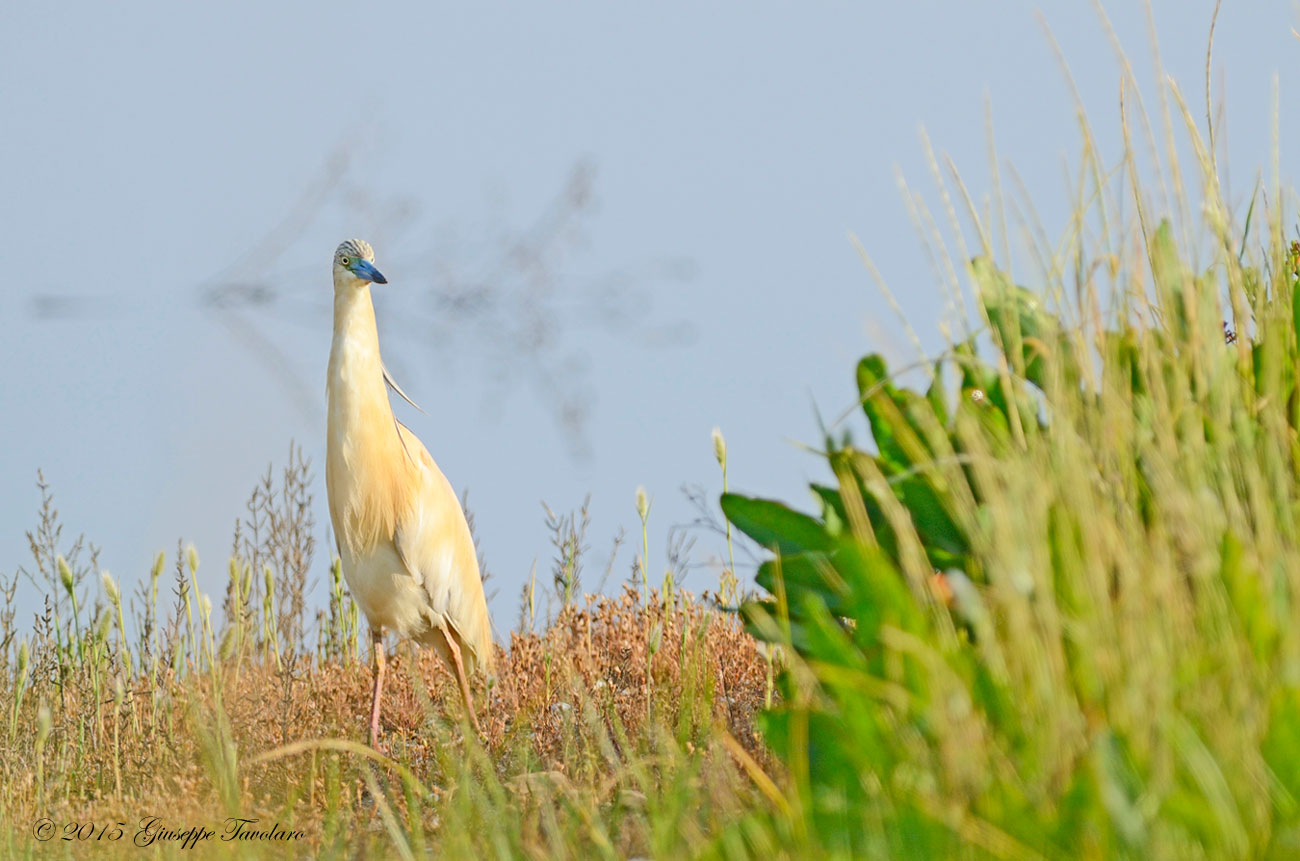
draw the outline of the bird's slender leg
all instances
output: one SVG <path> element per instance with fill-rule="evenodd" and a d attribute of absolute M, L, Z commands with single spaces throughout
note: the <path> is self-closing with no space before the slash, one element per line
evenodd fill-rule
<path fill-rule="evenodd" d="M 453 661 L 458 683 L 463 696 L 468 714 L 475 731 L 481 735 L 482 731 L 477 719 L 469 686 L 462 660 L 460 649 L 453 635 L 444 623 L 440 629 L 448 645 Z"/>
<path fill-rule="evenodd" d="M 372 652 L 374 672 L 374 682 L 370 726 L 370 744 L 372 748 L 377 748 L 378 740 L 382 687 L 386 664 L 381 629 L 377 627 L 371 627 Z"/>

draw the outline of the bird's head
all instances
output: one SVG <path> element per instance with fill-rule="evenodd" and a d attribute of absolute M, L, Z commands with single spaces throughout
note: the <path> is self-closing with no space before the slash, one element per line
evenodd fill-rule
<path fill-rule="evenodd" d="M 335 284 L 341 286 L 362 287 L 371 282 L 385 284 L 388 280 L 374 267 L 374 253 L 368 242 L 358 239 L 349 239 L 339 245 L 334 255 L 333 266 Z"/>

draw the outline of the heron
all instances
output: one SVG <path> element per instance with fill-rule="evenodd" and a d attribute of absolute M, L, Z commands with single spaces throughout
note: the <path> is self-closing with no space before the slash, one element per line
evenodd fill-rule
<path fill-rule="evenodd" d="M 372 648 L 373 686 L 369 731 L 371 747 L 378 747 L 381 700 L 386 663 L 382 634 L 386 628 L 425 647 L 432 646 L 455 675 L 470 721 L 480 731 L 468 679 L 477 671 L 492 673 L 494 643 L 473 537 L 457 495 L 420 440 L 395 417 L 387 389 L 410 402 L 388 373 L 381 359 L 370 285 L 388 283 L 376 267 L 371 245 L 355 238 L 340 244 L 333 257 L 334 306 L 332 343 L 327 376 L 328 408 L 326 479 L 330 514 L 343 570 L 350 592 L 368 621 Z"/>

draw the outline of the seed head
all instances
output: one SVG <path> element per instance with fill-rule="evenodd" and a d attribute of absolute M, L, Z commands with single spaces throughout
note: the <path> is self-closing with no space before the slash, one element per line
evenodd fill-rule
<path fill-rule="evenodd" d="M 712 429 L 712 440 L 716 459 L 720 466 L 725 467 L 726 461 L 726 443 L 720 428 L 716 427 Z"/>
<path fill-rule="evenodd" d="M 72 595 L 74 590 L 74 579 L 70 567 L 62 555 L 58 555 L 56 561 L 59 574 L 62 584 L 69 595 Z"/>
<path fill-rule="evenodd" d="M 37 716 L 38 727 L 37 740 L 37 748 L 43 747 L 52 730 L 53 725 L 52 714 L 48 705 L 43 700 L 39 706 Z"/>
<path fill-rule="evenodd" d="M 108 571 L 102 571 L 101 576 L 104 590 L 111 603 L 115 606 L 120 605 L 120 590 Z"/>
<path fill-rule="evenodd" d="M 236 629 L 232 626 L 226 628 L 219 647 L 219 655 L 222 660 L 227 660 L 231 659 L 235 652 L 236 646 Z"/>
<path fill-rule="evenodd" d="M 96 638 L 102 642 L 107 641 L 112 622 L 112 617 L 105 608 L 100 614 L 96 622 Z"/>

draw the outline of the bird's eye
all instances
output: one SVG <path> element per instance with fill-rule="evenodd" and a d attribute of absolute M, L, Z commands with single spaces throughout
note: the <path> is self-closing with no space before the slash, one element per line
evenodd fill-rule
<path fill-rule="evenodd" d="M 340 258 L 341 265 L 346 266 L 350 265 L 350 261 L 348 257 L 344 256 Z"/>

